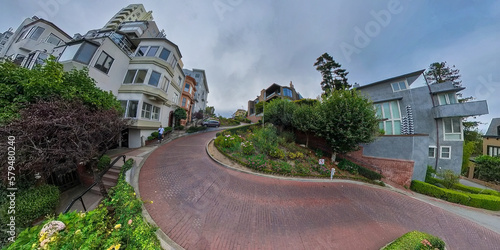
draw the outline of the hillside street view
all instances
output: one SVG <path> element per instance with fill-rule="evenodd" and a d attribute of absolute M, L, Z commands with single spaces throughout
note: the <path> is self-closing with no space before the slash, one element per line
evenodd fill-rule
<path fill-rule="evenodd" d="M 248 1 L 164 2 L 149 0 L 139 2 L 43 0 L 6 2 L 0 21 L 0 249 L 404 249 L 498 249 L 500 245 L 500 116 L 498 109 L 499 70 L 500 2 L 381 0 L 377 1 L 284 2 Z"/>

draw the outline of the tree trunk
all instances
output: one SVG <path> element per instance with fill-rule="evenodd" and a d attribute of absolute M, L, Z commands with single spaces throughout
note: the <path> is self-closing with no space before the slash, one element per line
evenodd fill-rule
<path fill-rule="evenodd" d="M 331 160 L 333 164 L 336 160 L 336 153 L 332 153 Z"/>
<path fill-rule="evenodd" d="M 104 197 L 108 197 L 108 194 L 105 187 L 101 177 L 100 176 L 100 171 L 96 168 L 98 167 L 93 167 L 92 170 L 93 170 L 94 182 L 97 182 L 100 190 L 101 195 Z"/>
<path fill-rule="evenodd" d="M 306 132 L 305 135 L 306 133 L 306 148 L 308 148 L 309 137 L 309 133 Z"/>

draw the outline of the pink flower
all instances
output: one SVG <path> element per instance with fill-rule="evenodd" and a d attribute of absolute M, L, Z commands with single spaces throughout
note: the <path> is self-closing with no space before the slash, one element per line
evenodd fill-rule
<path fill-rule="evenodd" d="M 131 225 L 132 224 L 132 220 L 131 218 L 128 222 L 128 225 Z"/>

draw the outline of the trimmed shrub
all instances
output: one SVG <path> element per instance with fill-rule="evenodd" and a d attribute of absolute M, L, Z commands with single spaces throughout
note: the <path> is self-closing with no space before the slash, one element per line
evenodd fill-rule
<path fill-rule="evenodd" d="M 380 174 L 371 170 L 358 165 L 346 159 L 342 159 L 339 163 L 338 167 L 342 170 L 348 171 L 352 174 L 359 174 L 371 180 L 380 180 L 383 176 Z"/>
<path fill-rule="evenodd" d="M 474 187 L 467 186 L 459 183 L 452 185 L 451 189 L 457 190 L 474 194 L 481 194 L 492 195 L 500 197 L 500 192 L 494 190 L 478 188 Z M 435 186 L 444 187 L 443 180 L 438 179 L 430 177 L 427 182 L 428 183 L 435 185 Z"/>
<path fill-rule="evenodd" d="M 358 173 L 363 176 L 371 180 L 381 180 L 382 176 L 383 177 L 382 175 L 378 173 L 368 169 L 361 166 L 359 166 L 358 169 Z"/>
<path fill-rule="evenodd" d="M 487 209 L 496 211 L 500 210 L 500 197 L 495 196 L 491 195 L 475 194 L 471 194 L 465 193 L 458 191 L 441 188 L 421 181 L 413 180 L 411 186 L 411 190 L 423 194 L 442 199 L 447 201 L 461 204 L 469 206 Z"/>
<path fill-rule="evenodd" d="M 37 219 L 43 216 L 53 214 L 56 207 L 59 202 L 60 194 L 59 190 L 56 186 L 48 185 L 43 185 L 38 187 L 34 187 L 16 192 L 16 205 L 15 214 L 8 214 L 9 210 L 9 202 L 6 202 L 0 205 L 0 223 L 3 225 L 10 223 L 10 217 L 15 215 L 16 231 L 17 236 L 25 228 L 29 226 Z M 8 235 L 6 231 L 2 230 L 0 232 L 0 247 L 5 243 L 10 235 Z"/>
<path fill-rule="evenodd" d="M 467 192 L 475 194 L 481 194 L 492 195 L 500 197 L 500 192 L 493 190 L 479 188 L 467 186 L 459 183 L 457 184 L 456 184 L 451 188 L 458 190 Z"/>
<path fill-rule="evenodd" d="M 386 250 L 415 249 L 438 249 L 442 250 L 445 249 L 445 245 L 444 241 L 437 237 L 423 232 L 416 231 L 412 231 L 405 234 L 388 245 L 382 248 L 382 250 Z"/>
<path fill-rule="evenodd" d="M 197 127 L 192 126 L 190 127 L 185 131 L 188 133 L 192 133 L 205 130 L 208 128 L 203 126 Z"/>
<path fill-rule="evenodd" d="M 180 125 L 176 126 L 173 128 L 176 130 L 184 130 L 184 126 Z"/>

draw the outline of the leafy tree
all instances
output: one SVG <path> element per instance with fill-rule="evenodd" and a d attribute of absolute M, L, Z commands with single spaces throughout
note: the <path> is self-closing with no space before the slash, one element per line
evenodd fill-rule
<path fill-rule="evenodd" d="M 472 155 L 476 147 L 476 144 L 478 144 L 474 141 L 464 141 L 463 150 L 463 156 L 462 161 L 461 174 L 464 175 L 466 174 L 469 166 L 469 159 Z"/>
<path fill-rule="evenodd" d="M 425 73 L 425 75 L 430 84 L 439 83 L 443 83 L 449 81 L 454 82 L 452 83 L 456 86 L 461 86 L 461 82 L 460 78 L 461 76 L 458 69 L 457 68 L 456 70 L 454 65 L 450 68 L 447 64 L 446 66 L 446 61 L 444 62 L 437 62 L 430 64 L 429 68 Z"/>
<path fill-rule="evenodd" d="M 306 147 L 308 147 L 308 143 L 310 134 L 315 132 L 318 129 L 317 124 L 318 119 L 317 112 L 318 104 L 314 104 L 312 105 L 300 105 L 294 110 L 292 118 L 292 123 L 293 127 L 300 131 L 304 132 L 306 135 Z"/>
<path fill-rule="evenodd" d="M 194 117 L 197 119 L 203 119 L 204 115 L 203 114 L 203 110 L 200 109 L 199 111 L 194 114 Z"/>
<path fill-rule="evenodd" d="M 305 98 L 303 99 L 292 101 L 295 103 L 299 105 L 308 105 L 312 106 L 318 104 L 319 102 L 318 100 L 314 99 Z"/>
<path fill-rule="evenodd" d="M 493 157 L 486 155 L 482 155 L 475 158 L 477 167 L 475 169 L 475 175 L 477 174 L 479 179 L 486 181 L 500 182 L 500 157 Z"/>
<path fill-rule="evenodd" d="M 112 93 L 101 90 L 95 86 L 95 81 L 88 76 L 88 70 L 73 70 L 69 72 L 64 72 L 61 64 L 57 63 L 52 56 L 43 66 L 40 65 L 31 70 L 17 66 L 11 62 L 6 62 L 0 63 L 0 123 L 4 124 L 13 119 L 19 117 L 19 111 L 25 107 L 40 100 L 50 100 L 54 98 L 61 98 L 64 100 L 72 100 L 77 99 L 81 100 L 83 104 L 93 109 L 121 109 L 120 104 Z"/>
<path fill-rule="evenodd" d="M 356 150 L 360 143 L 369 143 L 374 140 L 378 131 L 378 119 L 372 102 L 366 98 L 356 90 L 337 90 L 324 97 L 319 106 L 318 115 L 318 125 L 317 134 L 325 139 L 333 152 L 331 161 L 335 161 L 336 153 L 345 153 Z"/>
<path fill-rule="evenodd" d="M 64 72 L 62 66 L 52 57 L 47 60 L 45 65 L 40 65 L 31 70 L 20 67 L 10 62 L 0 62 L 0 125 L 0 132 L 4 138 L 11 135 L 16 136 L 16 152 L 21 176 L 26 179 L 33 178 L 33 173 L 40 173 L 42 177 L 46 177 L 56 171 L 62 173 L 75 168 L 77 163 L 83 162 L 93 167 L 97 165 L 97 161 L 111 145 L 116 143 L 121 130 L 126 126 L 125 122 L 122 118 L 120 103 L 112 93 L 97 88 L 93 79 L 89 77 L 87 69 Z M 0 145 L 5 153 L 7 145 L 3 141 Z"/>
<path fill-rule="evenodd" d="M 116 144 L 121 132 L 126 126 L 126 122 L 122 117 L 121 112 L 115 109 L 93 109 L 85 105 L 79 100 L 68 101 L 59 99 L 60 100 L 40 101 L 30 105 L 20 111 L 19 118 L 13 120 L 0 128 L 0 134 L 1 138 L 15 137 L 17 176 L 23 176 L 31 179 L 37 174 L 45 179 L 53 173 L 64 174 L 75 169 L 80 162 L 91 167 L 95 180 L 99 182 L 103 196 L 108 195 L 100 178 L 101 171 L 98 167 L 98 162 L 108 149 Z M 0 155 L 2 162 L 2 166 L 6 166 L 5 162 L 8 158 L 7 150 L 1 150 Z M 9 144 L 5 141 L 0 143 L 1 149 L 6 149 Z"/>
<path fill-rule="evenodd" d="M 314 64 L 316 68 L 321 74 L 323 78 L 321 83 L 322 89 L 327 95 L 334 90 L 339 90 L 348 89 L 352 86 L 348 84 L 347 80 L 347 76 L 348 72 L 344 69 L 340 69 L 341 65 L 334 60 L 328 53 L 325 53 L 316 59 L 318 60 Z"/>
<path fill-rule="evenodd" d="M 205 114 L 209 117 L 214 116 L 215 112 L 215 108 L 212 106 L 207 106 L 205 109 Z"/>
<path fill-rule="evenodd" d="M 281 133 L 285 127 L 290 127 L 292 124 L 292 119 L 293 113 L 297 105 L 287 99 L 282 99 L 278 98 L 274 99 L 267 104 L 266 103 L 264 114 L 264 121 L 269 122 L 273 124 L 279 128 Z"/>
<path fill-rule="evenodd" d="M 261 114 L 263 111 L 264 107 L 263 104 L 264 106 L 264 101 L 261 101 L 256 104 L 255 105 L 255 114 Z"/>
<path fill-rule="evenodd" d="M 174 112 L 174 114 L 176 126 L 180 126 L 180 120 L 185 119 L 187 118 L 187 114 L 185 110 L 182 108 L 177 108 Z"/>

